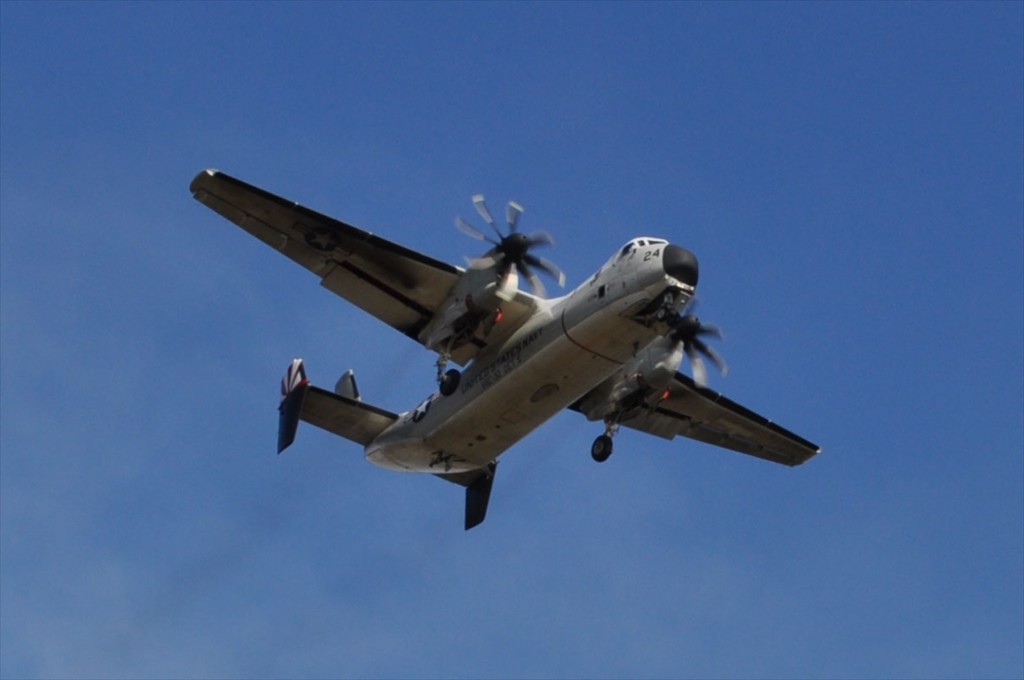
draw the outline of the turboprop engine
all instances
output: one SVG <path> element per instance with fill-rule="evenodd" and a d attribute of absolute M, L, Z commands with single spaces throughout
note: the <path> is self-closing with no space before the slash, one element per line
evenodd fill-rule
<path fill-rule="evenodd" d="M 654 406 L 662 397 L 663 393 L 671 383 L 683 359 L 684 351 L 682 343 L 670 337 L 663 337 L 656 340 L 642 350 L 629 362 L 586 397 L 579 405 L 579 409 L 590 421 L 610 419 L 621 422 L 635 416 L 646 406 Z"/>
<path fill-rule="evenodd" d="M 518 288 L 518 277 L 514 269 L 502 271 L 495 266 L 485 267 L 471 267 L 465 271 L 449 295 L 449 301 L 443 306 L 444 313 L 435 317 L 419 336 L 427 347 L 441 353 L 451 352 L 470 341 L 481 327 L 485 337 L 497 320 L 501 304 L 513 298 Z"/>
<path fill-rule="evenodd" d="M 705 324 L 688 312 L 668 319 L 669 333 L 653 341 L 611 377 L 590 393 L 579 403 L 578 408 L 591 421 L 603 419 L 613 433 L 615 425 L 638 415 L 645 409 L 651 409 L 668 396 L 667 392 L 685 355 L 690 362 L 696 384 L 700 387 L 706 386 L 706 370 L 702 357 L 707 357 L 724 375 L 728 369 L 721 356 L 701 339 L 708 336 L 721 337 L 721 332 L 716 326 Z M 693 301 L 688 301 L 685 311 L 692 311 Z"/>
<path fill-rule="evenodd" d="M 519 287 L 519 274 L 523 276 L 537 295 L 544 296 L 544 287 L 535 271 L 539 271 L 557 280 L 559 286 L 564 286 L 566 276 L 555 264 L 530 252 L 535 247 L 553 244 L 553 239 L 548 233 L 542 231 L 527 235 L 518 231 L 519 219 L 524 210 L 522 206 L 514 201 L 509 202 L 506 211 L 507 234 L 500 230 L 486 205 L 484 196 L 479 194 L 471 197 L 475 208 L 497 237 L 493 238 L 471 225 L 460 217 L 456 217 L 455 224 L 460 231 L 476 239 L 490 243 L 493 247 L 480 257 L 472 260 L 441 307 L 445 312 L 431 321 L 418 336 L 427 347 L 438 352 L 444 357 L 468 342 L 481 330 L 480 336 L 485 337 L 499 318 L 501 304 L 514 298 Z"/>

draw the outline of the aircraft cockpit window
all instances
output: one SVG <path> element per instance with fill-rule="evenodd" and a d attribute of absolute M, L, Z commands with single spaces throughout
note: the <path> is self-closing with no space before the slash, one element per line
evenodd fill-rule
<path fill-rule="evenodd" d="M 667 243 L 668 242 L 662 239 L 650 239 L 647 244 L 653 246 L 658 245 L 666 245 Z"/>
<path fill-rule="evenodd" d="M 630 242 L 623 248 L 620 254 L 620 257 L 624 257 L 630 253 L 634 247 L 634 243 Z"/>

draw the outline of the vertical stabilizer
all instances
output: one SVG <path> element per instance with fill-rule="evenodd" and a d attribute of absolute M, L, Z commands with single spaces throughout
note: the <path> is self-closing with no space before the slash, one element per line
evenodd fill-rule
<path fill-rule="evenodd" d="M 361 401 L 359 390 L 355 379 L 353 370 L 349 369 L 339 378 L 335 386 L 335 393 L 339 395 L 355 401 Z"/>
<path fill-rule="evenodd" d="M 302 409 L 309 386 L 302 359 L 295 358 L 290 364 L 282 381 L 281 386 L 282 399 L 279 408 L 278 454 L 292 444 L 295 438 Z"/>
<path fill-rule="evenodd" d="M 454 473 L 442 473 L 434 475 L 445 480 L 465 487 L 465 529 L 468 530 L 478 525 L 485 520 L 497 465 L 497 461 L 492 461 L 486 467 L 464 472 Z"/>

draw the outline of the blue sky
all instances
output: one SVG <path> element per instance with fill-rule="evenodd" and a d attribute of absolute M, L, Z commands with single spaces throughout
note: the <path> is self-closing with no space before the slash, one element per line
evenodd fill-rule
<path fill-rule="evenodd" d="M 136 677 L 1021 677 L 1024 673 L 1024 8 L 1021 3 L 640 4 L 73 4 L 0 2 L 0 369 L 0 674 L 5 678 Z M 314 381 L 327 386 L 354 367 L 365 399 L 392 410 L 408 409 L 433 389 L 433 355 L 321 288 L 313 276 L 190 199 L 189 180 L 211 166 L 452 263 L 481 250 L 451 225 L 475 192 L 524 203 L 523 228 L 551 230 L 558 244 L 548 252 L 576 286 L 629 237 L 650 234 L 687 246 L 701 257 L 701 315 L 725 328 L 729 376 L 711 375 L 712 387 L 823 446 L 821 456 L 793 470 L 685 440 L 668 442 L 625 431 L 609 463 L 593 464 L 588 447 L 600 429 L 569 412 L 558 416 L 503 457 L 486 524 L 463 533 L 461 490 L 435 479 L 387 472 L 366 463 L 357 447 L 307 426 L 285 456 L 274 456 L 278 379 L 293 356 L 303 356 Z"/>

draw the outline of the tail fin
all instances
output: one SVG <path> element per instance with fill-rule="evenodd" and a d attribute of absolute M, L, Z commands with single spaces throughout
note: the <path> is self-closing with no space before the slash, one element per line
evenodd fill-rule
<path fill-rule="evenodd" d="M 303 361 L 297 357 L 290 364 L 282 381 L 281 386 L 282 399 L 279 408 L 278 454 L 292 444 L 295 438 L 303 404 L 310 385 L 305 372 Z"/>
<path fill-rule="evenodd" d="M 359 390 L 356 383 L 353 370 L 349 369 L 340 377 L 335 386 L 335 393 L 341 396 L 357 401 L 361 401 Z"/>
<path fill-rule="evenodd" d="M 365 446 L 399 418 L 396 414 L 361 402 L 351 371 L 345 374 L 338 383 L 335 393 L 311 385 L 306 377 L 303 360 L 294 358 L 282 382 L 282 400 L 280 406 L 278 445 L 278 454 L 292 444 L 295 438 L 299 420 L 303 420 L 330 432 Z"/>
<path fill-rule="evenodd" d="M 486 467 L 465 472 L 455 473 L 443 473 L 434 475 L 450 482 L 466 487 L 465 502 L 465 529 L 469 530 L 483 522 L 486 516 L 488 506 L 497 465 L 497 461 L 492 461 Z"/>

